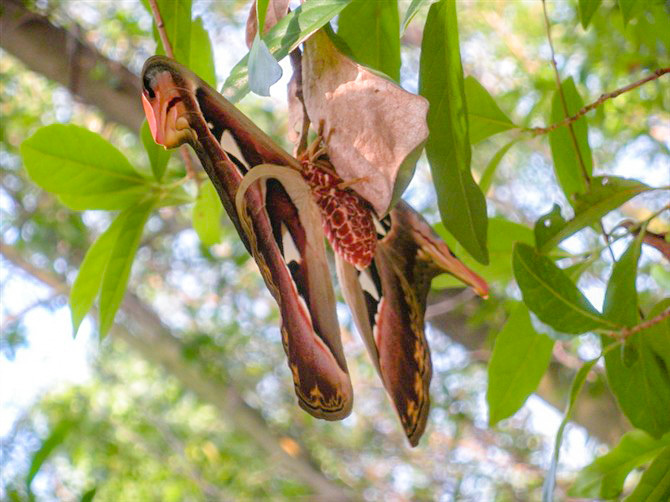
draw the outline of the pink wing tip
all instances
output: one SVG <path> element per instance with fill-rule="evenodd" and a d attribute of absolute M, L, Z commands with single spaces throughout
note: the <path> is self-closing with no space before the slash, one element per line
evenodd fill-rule
<path fill-rule="evenodd" d="M 146 118 L 153 138 L 156 143 L 160 144 L 157 138 L 157 120 L 153 108 L 151 104 L 147 98 L 144 91 L 141 96 L 142 100 L 142 103 Z"/>

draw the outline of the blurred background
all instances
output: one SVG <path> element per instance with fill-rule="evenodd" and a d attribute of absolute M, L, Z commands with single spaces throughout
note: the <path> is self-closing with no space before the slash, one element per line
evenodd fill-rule
<path fill-rule="evenodd" d="M 41 125 L 72 122 L 97 132 L 117 146 L 135 165 L 150 169 L 137 134 L 143 119 L 138 74 L 145 59 L 154 53 L 150 15 L 139 1 L 2 1 L 3 29 L 19 15 L 27 29 L 0 31 L 0 206 L 2 238 L 0 372 L 1 499 L 145 501 L 318 499 L 334 495 L 369 500 L 538 500 L 572 377 L 582 361 L 599 354 L 596 335 L 559 340 L 540 386 L 517 414 L 489 429 L 486 403 L 487 365 L 495 338 L 519 294 L 511 273 L 511 242 L 491 242 L 491 266 L 477 269 L 491 283 L 491 296 L 485 302 L 447 280 L 437 279 L 429 299 L 427 330 L 434 365 L 429 426 L 419 446 L 411 450 L 343 302 L 337 306 L 356 397 L 353 414 L 340 423 L 315 420 L 298 408 L 281 343 L 277 307 L 229 221 L 224 217 L 222 242 L 204 249 L 191 226 L 191 205 L 163 208 L 150 218 L 135 262 L 126 301 L 109 336 L 99 341 L 93 320 L 87 319 L 74 339 L 66 295 L 88 246 L 111 220 L 105 211 L 73 212 L 28 180 L 17 148 Z M 477 78 L 516 124 L 531 127 L 548 125 L 554 82 L 541 2 L 458 1 L 457 7 L 464 72 Z M 580 26 L 576 1 L 549 2 L 557 64 L 564 78 L 572 75 L 586 103 L 642 77 L 642 69 L 668 65 L 669 38 L 663 1 L 623 26 L 616 3 L 605 0 L 586 31 Z M 670 184 L 670 98 L 666 86 L 651 84 L 611 100 L 588 116 L 595 174 L 615 174 L 658 186 Z M 477 179 L 500 148 L 518 138 L 501 161 L 487 195 L 488 215 L 528 226 L 556 203 L 567 205 L 554 176 L 547 138 L 508 132 L 491 137 L 473 147 L 473 171 Z M 612 445 L 628 427 L 597 368 L 591 374 L 569 426 L 558 471 L 559 493 L 572 482 L 576 471 Z M 215 50 L 218 87 L 245 52 L 244 33 L 248 1 L 193 0 L 193 16 L 201 16 Z M 271 99 L 248 95 L 238 106 L 288 150 L 285 88 L 291 69 L 283 62 L 285 77 L 273 87 Z M 637 291 L 652 304 L 670 291 L 670 274 L 657 251 L 644 247 Z M 402 86 L 416 93 L 424 7 L 404 33 L 402 51 Z M 423 157 L 405 197 L 433 223 L 439 220 L 429 170 Z M 626 217 L 641 221 L 670 201 L 666 191 L 640 195 L 603 219 L 609 229 Z M 612 260 L 604 253 L 582 275 L 578 284 L 596 307 L 600 307 Z M 598 246 L 599 234 L 588 229 L 563 242 L 564 249 L 576 255 Z M 86 76 L 78 72 L 77 58 L 93 58 L 99 73 Z M 172 168 L 179 169 L 180 158 L 173 154 Z M 617 242 L 614 251 L 620 253 L 626 242 Z"/>

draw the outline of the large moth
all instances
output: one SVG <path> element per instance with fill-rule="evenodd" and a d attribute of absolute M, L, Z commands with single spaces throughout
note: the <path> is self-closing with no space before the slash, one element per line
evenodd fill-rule
<path fill-rule="evenodd" d="M 352 410 L 353 392 L 342 347 L 324 241 L 324 228 L 335 252 L 337 271 L 343 292 L 368 351 L 399 416 L 410 443 L 416 446 L 425 428 L 429 406 L 430 355 L 424 332 L 424 312 L 431 279 L 444 271 L 461 279 L 483 297 L 487 295 L 487 283 L 461 263 L 419 214 L 403 201 L 381 219 L 350 187 L 340 183 L 325 154 L 316 147 L 297 160 L 281 148 L 229 102 L 189 70 L 166 57 L 154 56 L 144 64 L 142 101 L 154 140 L 169 149 L 187 143 L 191 145 L 217 190 L 223 204 L 247 249 L 256 261 L 267 286 L 280 307 L 282 339 L 300 406 L 315 417 L 333 420 L 345 418 Z M 364 228 L 360 235 L 351 230 Z"/>

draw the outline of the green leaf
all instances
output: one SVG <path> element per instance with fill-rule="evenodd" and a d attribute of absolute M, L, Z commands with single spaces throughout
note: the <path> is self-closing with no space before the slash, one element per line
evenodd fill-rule
<path fill-rule="evenodd" d="M 627 326 L 634 326 L 639 322 L 638 303 L 636 286 L 637 270 L 641 249 L 641 243 L 646 229 L 642 229 L 636 238 L 632 240 L 631 244 L 614 265 L 608 283 L 603 306 L 603 315 L 615 323 Z"/>
<path fill-rule="evenodd" d="M 166 34 L 173 51 L 173 58 L 184 65 L 189 66 L 191 52 L 190 48 L 191 38 L 191 0 L 157 0 L 158 7 L 162 18 Z M 166 54 L 154 20 L 154 38 L 157 43 L 156 54 Z"/>
<path fill-rule="evenodd" d="M 565 268 L 564 271 L 572 281 L 576 283 L 583 273 L 596 261 L 597 255 L 590 255 L 589 257 L 581 260 L 576 263 Z"/>
<path fill-rule="evenodd" d="M 632 430 L 623 435 L 618 445 L 606 454 L 600 457 L 580 471 L 575 482 L 568 492 L 570 496 L 577 497 L 600 498 L 615 498 L 621 493 L 625 479 L 632 470 L 648 462 L 655 457 L 666 447 L 670 444 L 670 434 L 660 439 L 655 439 L 643 431 L 639 430 Z"/>
<path fill-rule="evenodd" d="M 499 149 L 488 164 L 483 173 L 479 183 L 482 193 L 486 194 L 490 187 L 496 170 L 502 159 L 512 146 L 520 140 L 520 138 L 515 138 Z M 488 242 L 491 242 L 489 238 Z"/>
<path fill-rule="evenodd" d="M 411 22 L 421 8 L 426 4 L 433 0 L 412 0 L 406 11 L 401 24 L 401 35 L 404 33 Z"/>
<path fill-rule="evenodd" d="M 211 86 L 216 89 L 216 76 L 215 65 L 212 47 L 209 35 L 203 24 L 202 18 L 198 17 L 193 20 L 191 27 L 190 58 L 190 69 Z"/>
<path fill-rule="evenodd" d="M 662 290 L 670 291 L 670 272 L 664 264 L 658 263 L 652 263 L 650 269 L 650 275 L 661 289 Z"/>
<path fill-rule="evenodd" d="M 342 10 L 351 0 L 308 0 L 279 21 L 263 38 L 269 50 L 277 61 L 281 61 L 286 55 L 317 30 L 326 24 Z M 224 85 L 222 92 L 227 99 L 234 103 L 240 100 L 249 92 L 248 79 L 248 54 L 235 65 Z"/>
<path fill-rule="evenodd" d="M 589 24 L 591 19 L 597 10 L 601 3 L 601 0 L 579 0 L 579 10 L 582 27 L 586 30 Z"/>
<path fill-rule="evenodd" d="M 666 446 L 658 455 L 644 473 L 635 489 L 623 502 L 662 502 L 670 500 L 670 446 Z"/>
<path fill-rule="evenodd" d="M 100 136 L 81 127 L 70 125 L 55 124 L 41 128 L 32 136 L 22 143 L 21 152 L 26 169 L 31 179 L 42 188 L 55 194 L 100 194 L 128 189 L 146 182 L 133 168 L 124 155 Z"/>
<path fill-rule="evenodd" d="M 635 16 L 640 9 L 638 9 L 638 0 L 618 0 L 618 5 L 620 9 L 622 15 L 624 26 Z"/>
<path fill-rule="evenodd" d="M 71 209 L 79 211 L 84 210 L 122 210 L 137 204 L 142 199 L 146 197 L 151 191 L 151 187 L 147 184 L 133 186 L 121 190 L 108 192 L 103 194 L 62 194 L 58 195 L 58 199 L 65 205 Z"/>
<path fill-rule="evenodd" d="M 33 455 L 26 479 L 26 487 L 28 492 L 31 493 L 31 485 L 34 478 L 45 461 L 59 445 L 63 443 L 64 439 L 75 424 L 74 421 L 66 419 L 58 423 L 52 430 L 49 435 L 42 443 L 39 449 Z"/>
<path fill-rule="evenodd" d="M 256 4 L 256 19 L 258 27 L 264 27 L 265 21 L 269 0 L 255 0 Z M 262 28 L 258 30 L 261 32 L 264 30 Z"/>
<path fill-rule="evenodd" d="M 158 194 L 156 207 L 159 208 L 161 207 L 178 206 L 194 202 L 194 197 L 182 186 L 174 186 L 166 191 L 162 191 Z"/>
<path fill-rule="evenodd" d="M 665 318 L 664 320 L 648 328 L 642 332 L 644 337 L 653 351 L 662 359 L 666 368 L 670 373 L 670 318 Z M 648 319 L 652 319 L 664 312 L 670 309 L 670 298 L 665 298 L 651 309 L 647 317 Z"/>
<path fill-rule="evenodd" d="M 351 51 L 352 55 L 359 63 L 384 73 L 394 80 L 399 82 L 401 61 L 400 56 L 399 20 L 398 5 L 396 1 L 382 1 L 354 0 L 343 9 L 338 18 L 338 36 L 344 40 Z"/>
<path fill-rule="evenodd" d="M 431 6 L 424 30 L 421 53 L 419 86 L 420 92 L 429 102 L 428 122 L 430 134 L 425 148 L 435 183 L 442 220 L 445 226 L 472 256 L 481 263 L 488 264 L 486 202 L 480 189 L 474 180 L 470 169 L 471 153 L 468 131 L 467 110 L 464 92 L 463 73 L 460 56 L 455 4 L 454 0 L 442 0 Z"/>
<path fill-rule="evenodd" d="M 628 338 L 625 346 L 608 351 L 605 356 L 607 376 L 611 388 L 616 397 L 620 407 L 626 416 L 634 426 L 658 437 L 670 430 L 670 379 L 667 362 L 656 350 L 654 346 L 647 338 L 651 330 L 644 330 Z M 603 336 L 603 346 L 612 343 Z M 634 351 L 634 359 L 627 356 Z"/>
<path fill-rule="evenodd" d="M 488 235 L 490 262 L 488 266 L 484 266 L 467 255 L 462 247 L 446 230 L 442 224 L 435 225 L 435 229 L 459 258 L 470 268 L 484 277 L 490 282 L 498 282 L 505 285 L 513 278 L 512 269 L 512 252 L 516 242 L 533 243 L 533 237 L 532 230 L 525 226 L 505 219 L 501 217 L 494 217 L 489 220 Z M 436 289 L 455 287 L 462 287 L 462 282 L 449 274 L 442 274 L 433 280 L 432 287 Z"/>
<path fill-rule="evenodd" d="M 221 241 L 221 215 L 223 208 L 216 190 L 211 182 L 207 181 L 200 186 L 198 196 L 194 205 L 192 217 L 193 221 L 193 226 L 201 241 L 204 247 L 209 247 Z"/>
<path fill-rule="evenodd" d="M 590 178 L 592 171 L 592 156 L 588 141 L 587 122 L 585 116 L 567 126 L 562 126 L 549 133 L 549 138 L 556 175 L 564 193 L 572 204 L 574 194 L 586 192 L 587 182 L 584 175 L 584 169 Z M 552 99 L 551 122 L 557 123 L 577 113 L 584 104 L 571 77 L 563 82 L 561 86 L 567 107 L 567 114 L 565 113 L 560 92 L 556 91 Z M 571 127 L 574 134 L 574 140 L 569 128 Z M 582 162 L 585 168 L 580 167 Z"/>
<path fill-rule="evenodd" d="M 473 76 L 467 76 L 464 82 L 464 89 L 467 106 L 469 126 L 469 136 L 471 144 L 477 143 L 497 133 L 517 127 L 505 114 L 498 106 L 494 99 L 482 85 Z"/>
<path fill-rule="evenodd" d="M 155 204 L 155 200 L 149 200 L 126 210 L 126 215 L 110 254 L 108 263 L 104 273 L 100 294 L 100 334 L 101 338 L 105 336 L 111 327 L 116 313 L 123 297 L 129 277 L 135 254 L 139 245 L 144 226 Z"/>
<path fill-rule="evenodd" d="M 629 179 L 613 176 L 598 176 L 592 178 L 590 188 L 586 193 L 575 196 L 575 207 L 576 215 L 582 219 L 586 220 L 586 225 L 596 221 L 603 215 L 620 206 L 628 200 L 641 193 L 651 190 L 653 189 L 647 185 L 634 179 Z"/>
<path fill-rule="evenodd" d="M 665 323 L 659 323 L 628 338 L 622 348 L 608 351 L 605 356 L 606 368 L 609 384 L 622 410 L 634 426 L 656 437 L 670 430 L 670 379 L 668 363 L 670 361 L 667 332 L 664 337 Z M 604 304 L 604 313 L 609 319 L 626 326 L 635 326 L 639 321 L 636 286 L 637 266 L 640 254 L 641 240 L 645 231 L 641 231 L 638 236 L 615 264 L 607 288 Z M 605 347 L 615 342 L 603 335 L 602 342 Z"/>
<path fill-rule="evenodd" d="M 129 214 L 126 210 L 118 216 L 105 232 L 101 234 L 89 248 L 82 262 L 71 290 L 69 299 L 74 337 L 76 335 L 81 322 L 92 306 L 99 292 L 105 269 L 109 261 L 112 250 Z"/>
<path fill-rule="evenodd" d="M 514 247 L 513 262 L 514 275 L 523 295 L 524 302 L 538 317 L 542 321 L 558 331 L 569 334 L 582 334 L 595 328 L 602 327 L 611 329 L 619 327 L 618 325 L 602 317 L 564 272 L 559 268 L 547 257 L 539 254 L 534 248 L 526 244 L 519 243 Z"/>
<path fill-rule="evenodd" d="M 97 487 L 88 490 L 84 493 L 80 499 L 80 502 L 92 502 L 94 499 L 95 495 L 97 491 Z"/>
<path fill-rule="evenodd" d="M 249 73 L 249 87 L 252 92 L 261 96 L 270 96 L 269 88 L 280 79 L 282 75 L 282 69 L 269 50 L 265 43 L 260 37 L 258 32 L 254 39 L 249 55 L 248 63 Z"/>
<path fill-rule="evenodd" d="M 567 222 L 563 217 L 561 213 L 561 208 L 558 204 L 554 204 L 551 211 L 539 218 L 535 223 L 534 228 L 535 242 L 538 249 L 543 250 L 544 245 L 556 237 L 565 226 Z"/>
<path fill-rule="evenodd" d="M 536 222 L 536 241 L 538 249 L 544 253 L 549 251 L 563 240 L 587 226 L 597 222 L 603 216 L 637 195 L 653 189 L 647 185 L 638 181 L 612 176 L 600 176 L 592 178 L 590 186 L 587 192 L 581 195 L 576 195 L 574 200 L 575 216 L 567 221 L 555 217 L 556 205 L 549 217 L 550 225 L 546 226 L 545 219 L 547 215 Z M 538 229 L 538 225 L 545 225 L 542 230 Z"/>
<path fill-rule="evenodd" d="M 492 356 L 488 368 L 488 378 L 487 401 L 489 408 L 489 425 L 493 426 L 501 420 L 513 415 L 525 402 L 528 397 L 536 388 L 550 361 L 554 341 L 545 335 L 538 333 L 533 329 L 528 311 L 524 304 L 518 303 L 513 310 L 501 331 L 496 338 Z"/>
<path fill-rule="evenodd" d="M 564 431 L 571 418 L 576 400 L 582 388 L 591 369 L 599 359 L 597 358 L 584 363 L 575 376 L 571 386 L 569 402 L 556 435 L 551 464 L 543 485 L 542 496 L 543 502 L 549 502 L 553 501 L 553 495 L 555 484 L 555 479 Z"/>
<path fill-rule="evenodd" d="M 151 169 L 156 180 L 160 181 L 163 176 L 173 151 L 165 149 L 163 146 L 157 144 L 154 140 L 147 122 L 145 118 L 140 130 L 140 136 L 150 162 Z"/>

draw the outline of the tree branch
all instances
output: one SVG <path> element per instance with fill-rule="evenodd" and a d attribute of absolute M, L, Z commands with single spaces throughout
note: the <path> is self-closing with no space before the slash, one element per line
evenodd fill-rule
<path fill-rule="evenodd" d="M 128 323 L 133 327 L 132 331 L 117 323 L 111 331 L 112 336 L 121 339 L 141 354 L 144 359 L 162 366 L 202 400 L 215 406 L 224 420 L 232 421 L 238 429 L 244 431 L 271 460 L 271 464 L 277 466 L 312 488 L 320 500 L 346 500 L 350 499 L 345 487 L 327 479 L 311 460 L 304 455 L 290 455 L 282 449 L 279 442 L 258 412 L 249 406 L 235 388 L 204 375 L 196 366 L 186 361 L 183 357 L 185 350 L 181 342 L 170 331 L 153 311 L 134 295 L 127 293 L 121 308 L 129 317 Z M 0 254 L 15 266 L 60 294 L 68 295 L 69 288 L 61 279 L 50 272 L 34 265 L 24 258 L 15 247 L 1 243 Z M 132 333 L 141 333 L 140 337 Z"/>
<path fill-rule="evenodd" d="M 543 11 L 546 26 L 547 36 L 551 52 L 551 62 L 554 70 L 558 91 L 566 119 L 569 118 L 569 111 L 564 93 L 562 87 L 560 76 L 555 57 L 555 53 L 551 33 L 551 26 L 547 12 L 546 4 L 546 0 L 542 0 Z M 587 171 L 583 157 L 571 122 L 567 122 L 567 126 L 573 147 L 577 156 L 578 163 L 580 167 L 580 171 L 587 187 L 589 187 L 591 182 L 590 175 Z M 610 236 L 606 231 L 601 219 L 599 223 L 600 228 L 610 253 L 612 260 L 615 261 L 615 257 L 612 249 L 610 245 Z"/>
<path fill-rule="evenodd" d="M 648 76 L 630 84 L 610 92 L 602 94 L 596 101 L 585 106 L 572 116 L 568 117 L 561 121 L 546 127 L 542 127 L 526 128 L 522 130 L 529 132 L 536 136 L 542 134 L 546 134 L 561 127 L 566 126 L 576 121 L 586 114 L 599 106 L 609 99 L 613 99 L 624 93 L 631 91 L 644 84 L 657 79 L 670 72 L 670 67 L 656 69 Z"/>
<path fill-rule="evenodd" d="M 32 12 L 16 0 L 3 0 L 0 10 L 0 46 L 19 59 L 31 69 L 65 86 L 87 103 L 98 107 L 107 118 L 137 131 L 144 118 L 139 100 L 141 85 L 139 78 L 122 65 L 103 56 L 94 48 L 69 31 L 53 25 L 46 17 Z M 67 54 L 71 55 L 76 61 L 68 60 Z M 77 78 L 72 73 L 72 68 L 76 68 Z"/>
<path fill-rule="evenodd" d="M 627 327 L 619 331 L 609 331 L 604 333 L 605 335 L 618 340 L 623 340 L 635 334 L 645 330 L 657 324 L 670 317 L 670 307 L 656 316 L 631 327 Z"/>
<path fill-rule="evenodd" d="M 543 10 L 546 27 L 548 43 L 549 43 L 551 54 L 551 62 L 555 75 L 557 85 L 557 89 L 559 94 L 566 119 L 569 115 L 569 111 L 561 83 L 560 75 L 558 69 L 555 57 L 555 53 L 551 35 L 551 25 L 548 16 L 546 6 L 546 0 L 542 0 Z M 567 125 L 570 135 L 579 163 L 581 172 L 587 186 L 590 185 L 590 177 L 586 169 L 576 136 L 570 122 Z"/>
<path fill-rule="evenodd" d="M 173 51 L 172 46 L 167 35 L 162 17 L 158 6 L 156 0 L 149 0 L 149 4 L 155 21 L 158 33 L 164 48 L 167 56 L 174 59 L 174 55 Z"/>

